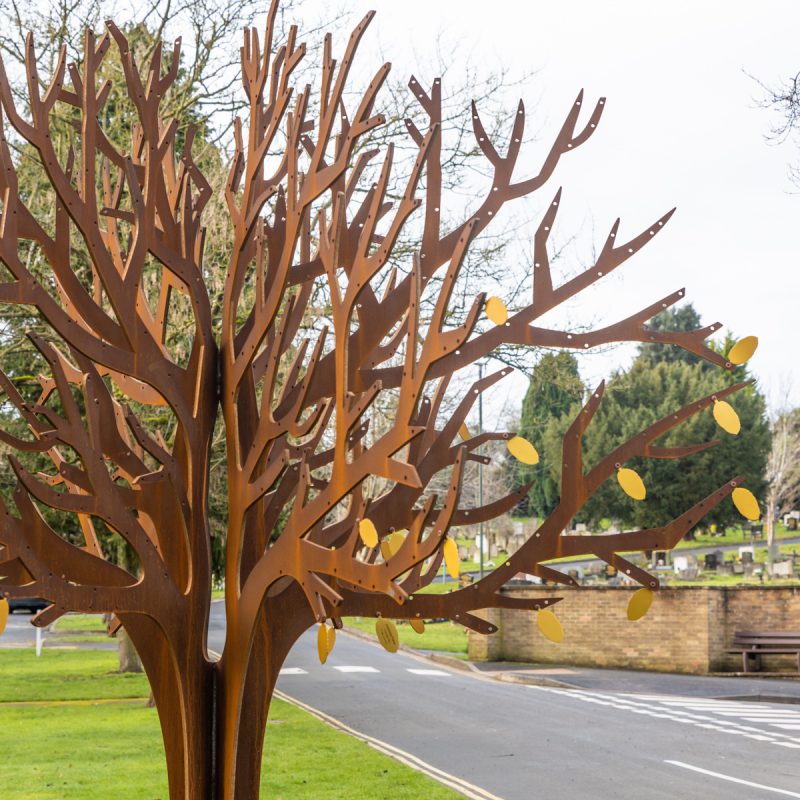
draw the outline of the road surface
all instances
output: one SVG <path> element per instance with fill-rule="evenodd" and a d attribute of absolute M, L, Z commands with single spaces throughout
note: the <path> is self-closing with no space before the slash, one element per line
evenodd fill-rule
<path fill-rule="evenodd" d="M 319 664 L 312 630 L 299 641 L 288 658 L 278 684 L 279 691 L 363 735 L 432 773 L 456 778 L 453 785 L 468 796 L 481 799 L 526 800 L 541 797 L 622 800 L 696 798 L 707 800 L 746 800 L 800 796 L 800 705 L 759 703 L 631 692 L 624 685 L 602 691 L 547 688 L 503 683 L 443 667 L 402 652 L 392 655 L 365 641 L 340 634 L 326 665 Z M 211 646 L 221 649 L 220 625 Z M 213 615 L 218 620 L 222 604 L 215 604 Z"/>
<path fill-rule="evenodd" d="M 558 678 L 584 685 L 580 690 L 512 684 L 442 666 L 404 652 L 393 654 L 360 639 L 340 634 L 326 666 L 318 663 L 314 630 L 300 640 L 288 657 L 277 690 L 335 725 L 366 738 L 377 748 L 437 778 L 473 800 L 529 800 L 541 797 L 602 800 L 675 800 L 753 800 L 786 797 L 800 799 L 800 703 L 745 702 L 736 698 L 752 692 L 798 695 L 795 685 L 779 681 L 664 676 L 663 681 L 643 673 L 603 671 L 602 679 L 564 670 Z M 29 646 L 35 636 L 28 614 L 13 614 L 3 639 L 3 646 Z M 224 643 L 224 607 L 213 603 L 209 645 L 219 652 Z M 654 691 L 655 682 L 667 689 Z"/>

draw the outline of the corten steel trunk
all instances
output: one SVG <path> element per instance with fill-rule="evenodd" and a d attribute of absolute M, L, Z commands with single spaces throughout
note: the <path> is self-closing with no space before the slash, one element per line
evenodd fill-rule
<path fill-rule="evenodd" d="M 575 581 L 546 562 L 561 556 L 596 555 L 651 590 L 658 581 L 618 553 L 673 547 L 710 509 L 740 488 L 736 477 L 662 528 L 604 536 L 562 535 L 591 495 L 632 458 L 680 458 L 714 444 L 655 445 L 662 435 L 746 385 L 728 385 L 652 424 L 590 467 L 583 463 L 582 438 L 602 400 L 603 383 L 590 395 L 563 440 L 560 504 L 516 554 L 480 581 L 445 595 L 424 594 L 448 550 L 453 572 L 451 527 L 485 522 L 516 507 L 529 485 L 475 506 L 460 495 L 469 462 L 489 463 L 483 446 L 505 442 L 533 463 L 536 449 L 507 431 L 470 434 L 465 424 L 478 396 L 512 371 L 505 365 L 463 390 L 453 375 L 504 346 L 586 349 L 616 341 L 670 343 L 729 370 L 733 363 L 704 343 L 720 324 L 688 332 L 650 330 L 647 321 L 685 296 L 682 289 L 606 327 L 576 333 L 542 327 L 539 319 L 626 262 L 661 231 L 672 212 L 625 242 L 615 222 L 593 265 L 557 286 L 550 268 L 547 246 L 562 197 L 557 190 L 535 231 L 531 301 L 514 310 L 482 293 L 462 304 L 461 276 L 471 244 L 510 200 L 534 193 L 553 175 L 561 157 L 585 143 L 600 122 L 604 98 L 584 115 L 582 91 L 569 110 L 536 176 L 513 177 L 524 138 L 525 112 L 520 102 L 504 148 L 486 131 L 475 103 L 470 112 L 477 150 L 492 180 L 462 222 L 444 222 L 443 85 L 409 81 L 417 115 L 407 120 L 401 143 L 417 153 L 397 166 L 383 116 L 373 112 L 390 65 L 382 65 L 360 95 L 348 90 L 350 69 L 372 13 L 358 24 L 338 60 L 326 35 L 316 93 L 294 77 L 305 52 L 294 28 L 275 46 L 276 0 L 270 7 L 263 46 L 255 29 L 246 29 L 241 54 L 245 117 L 233 125 L 233 161 L 222 193 L 231 237 L 224 277 L 204 262 L 203 212 L 216 195 L 192 156 L 199 130 L 160 116 L 179 73 L 180 41 L 167 57 L 157 46 L 146 70 L 137 65 L 133 45 L 111 21 L 101 38 L 87 31 L 81 64 L 68 66 L 63 52 L 51 77 L 39 78 L 32 37 L 26 47 L 31 119 L 18 112 L 4 68 L 0 70 L 0 190 L 2 194 L 0 303 L 31 306 L 50 329 L 49 337 L 30 335 L 37 355 L 38 395 L 0 371 L 0 388 L 22 423 L 0 431 L 0 441 L 16 450 L 13 506 L 0 513 L 0 591 L 12 597 L 44 597 L 51 603 L 34 624 L 48 625 L 67 611 L 113 612 L 136 646 L 150 680 L 161 720 L 172 800 L 254 800 L 258 794 L 267 713 L 280 667 L 297 638 L 314 623 L 340 627 L 346 615 L 375 617 L 396 646 L 393 620 L 447 618 L 486 635 L 497 629 L 472 612 L 493 607 L 543 611 L 561 598 L 513 598 L 498 590 L 521 572 L 566 585 Z M 220 658 L 206 647 L 211 591 L 209 468 L 219 416 L 225 427 L 227 510 L 225 565 L 227 640 Z M 101 124 L 111 88 L 101 67 L 113 42 L 129 98 L 115 108 L 132 116 L 130 143 L 113 142 Z M 9 125 L 29 156 L 37 157 L 50 188 L 52 220 L 38 221 L 6 137 Z M 121 538 L 137 556 L 138 569 L 128 571 L 106 560 L 102 544 L 110 532 Z M 68 542 L 39 509 L 76 518 L 84 541 Z M 79 120 L 70 148 L 60 146 L 59 119 Z M 214 277 L 225 279 L 221 297 L 208 297 Z M 409 257 L 408 239 L 418 222 L 421 233 Z"/>

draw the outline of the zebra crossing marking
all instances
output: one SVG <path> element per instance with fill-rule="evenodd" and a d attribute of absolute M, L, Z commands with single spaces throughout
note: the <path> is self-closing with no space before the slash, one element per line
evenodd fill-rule
<path fill-rule="evenodd" d="M 754 709 L 752 703 L 651 695 L 618 694 L 546 687 L 531 686 L 527 688 L 558 694 L 585 702 L 619 709 L 627 712 L 694 726 L 709 730 L 799 749 L 800 738 L 790 735 L 790 731 L 800 731 L 800 712 L 785 708 L 777 709 L 770 706 Z M 749 722 L 754 722 L 766 727 L 756 727 Z"/>

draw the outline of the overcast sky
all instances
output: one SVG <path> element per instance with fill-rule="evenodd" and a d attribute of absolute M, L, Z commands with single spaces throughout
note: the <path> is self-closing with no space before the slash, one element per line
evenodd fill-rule
<path fill-rule="evenodd" d="M 526 87 L 514 91 L 524 96 L 538 134 L 521 161 L 521 174 L 534 172 L 581 86 L 586 90 L 587 109 L 601 94 L 609 98 L 601 125 L 587 144 L 565 157 L 539 199 L 546 204 L 559 184 L 565 186 L 559 234 L 580 233 L 577 251 L 587 253 L 590 239 L 601 245 L 615 216 L 622 216 L 621 235 L 637 233 L 674 205 L 679 209 L 661 235 L 569 314 L 584 321 L 614 321 L 683 286 L 706 323 L 720 320 L 738 336 L 756 334 L 761 345 L 750 365 L 774 403 L 782 383 L 792 382 L 793 403 L 800 404 L 800 377 L 796 369 L 800 310 L 800 200 L 788 178 L 787 165 L 800 154 L 791 144 L 773 147 L 763 140 L 774 117 L 756 105 L 763 93 L 747 72 L 772 85 L 800 70 L 800 2 L 724 2 L 676 0 L 668 4 L 628 0 L 543 3 L 464 0 L 352 0 L 358 14 L 372 7 L 378 11 L 366 46 L 379 44 L 403 75 L 433 55 L 438 34 L 488 71 L 504 64 L 517 73 L 537 71 Z M 621 347 L 582 362 L 584 378 L 593 381 L 630 362 L 632 348 Z M 529 223 L 531 236 L 538 220 L 532 216 Z M 510 390 L 514 396 L 523 384 L 515 383 Z"/>

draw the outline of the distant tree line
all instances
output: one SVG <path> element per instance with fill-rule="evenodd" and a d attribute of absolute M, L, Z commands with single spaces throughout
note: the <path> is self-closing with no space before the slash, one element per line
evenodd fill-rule
<path fill-rule="evenodd" d="M 590 499 L 578 521 L 595 528 L 609 519 L 626 527 L 648 528 L 663 525 L 682 513 L 688 504 L 712 492 L 732 475 L 743 474 L 751 491 L 761 500 L 766 492 L 765 470 L 770 450 L 771 437 L 764 396 L 755 384 L 736 394 L 731 402 L 741 420 L 742 436 L 729 435 L 717 425 L 710 409 L 668 433 L 657 445 L 676 446 L 718 439 L 720 444 L 681 460 L 639 459 L 627 465 L 638 472 L 649 491 L 644 502 L 634 502 L 610 480 Z M 603 402 L 585 437 L 584 454 L 587 468 L 610 450 L 669 411 L 698 397 L 751 377 L 745 364 L 726 374 L 687 352 L 657 344 L 642 344 L 630 368 L 616 372 L 608 382 Z M 562 438 L 589 390 L 579 376 L 577 359 L 568 353 L 544 354 L 535 368 L 521 409 L 520 433 L 537 444 L 542 458 L 537 466 L 521 466 L 515 471 L 518 483 L 534 482 L 526 499 L 517 509 L 517 514 L 544 517 L 558 505 Z M 702 326 L 699 316 L 691 304 L 659 314 L 650 325 L 657 330 L 692 330 Z M 704 522 L 722 527 L 741 521 L 741 517 L 731 503 L 724 503 L 709 513 Z M 736 340 L 728 339 L 719 346 L 726 353 Z"/>

